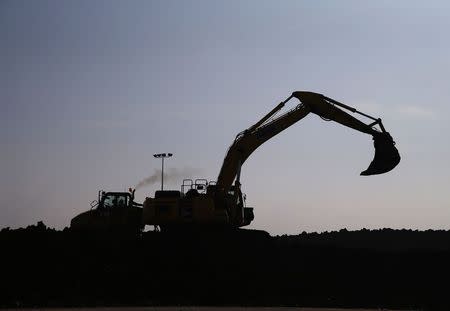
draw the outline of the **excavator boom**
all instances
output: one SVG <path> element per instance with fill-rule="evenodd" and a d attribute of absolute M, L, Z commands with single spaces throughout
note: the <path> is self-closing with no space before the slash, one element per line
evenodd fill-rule
<path fill-rule="evenodd" d="M 247 158 L 260 146 L 265 142 L 290 126 L 302 119 L 311 112 L 328 121 L 334 121 L 343 125 L 364 133 L 372 135 L 374 140 L 375 156 L 368 168 L 360 174 L 365 176 L 385 173 L 393 169 L 400 162 L 400 156 L 393 140 L 389 133 L 385 131 L 381 119 L 372 117 L 353 108 L 321 94 L 303 91 L 298 91 L 293 93 L 259 121 L 252 126 L 237 135 L 233 143 L 230 147 L 226 155 L 217 180 L 217 187 L 227 192 L 235 179 L 239 185 L 239 178 L 241 167 Z M 301 102 L 296 107 L 276 118 L 274 117 L 284 106 L 288 101 L 295 97 Z M 368 125 L 344 111 L 344 109 L 372 120 Z M 374 127 L 378 125 L 379 130 Z"/>

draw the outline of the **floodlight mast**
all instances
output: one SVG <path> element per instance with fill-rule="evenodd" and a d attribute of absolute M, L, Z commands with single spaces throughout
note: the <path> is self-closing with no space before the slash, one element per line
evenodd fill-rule
<path fill-rule="evenodd" d="M 159 154 L 154 154 L 153 156 L 156 158 L 161 158 L 162 160 L 161 180 L 161 191 L 163 191 L 164 173 L 164 159 L 167 158 L 172 157 L 173 154 L 171 153 L 161 153 Z"/>

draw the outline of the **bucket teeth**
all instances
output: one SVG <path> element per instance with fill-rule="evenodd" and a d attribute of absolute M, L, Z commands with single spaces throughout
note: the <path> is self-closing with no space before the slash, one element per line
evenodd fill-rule
<path fill-rule="evenodd" d="M 375 155 L 373 160 L 370 164 L 368 168 L 359 175 L 366 176 L 380 174 L 388 172 L 397 166 L 400 161 L 400 157 L 399 153 L 391 136 L 388 132 L 373 135 L 375 151 Z"/>

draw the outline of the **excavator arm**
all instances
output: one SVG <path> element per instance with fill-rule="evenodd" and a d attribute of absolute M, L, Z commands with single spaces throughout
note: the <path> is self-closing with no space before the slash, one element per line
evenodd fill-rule
<path fill-rule="evenodd" d="M 318 115 L 327 121 L 331 120 L 364 133 L 372 135 L 374 140 L 375 154 L 374 159 L 366 170 L 360 174 L 365 176 L 384 173 L 393 169 L 400 162 L 400 156 L 393 140 L 389 133 L 386 132 L 381 120 L 360 112 L 353 108 L 321 94 L 303 91 L 297 91 L 277 106 L 259 121 L 255 124 L 237 135 L 233 143 L 228 150 L 221 168 L 217 181 L 217 187 L 224 191 L 228 191 L 235 179 L 238 187 L 240 184 L 240 175 L 241 167 L 248 157 L 260 146 L 265 142 L 287 128 L 305 117 L 311 112 Z M 295 97 L 301 102 L 296 107 L 277 117 L 275 116 L 285 105 L 290 100 Z M 344 109 L 360 115 L 372 120 L 368 125 L 344 111 Z M 380 129 L 376 129 L 377 124 Z"/>

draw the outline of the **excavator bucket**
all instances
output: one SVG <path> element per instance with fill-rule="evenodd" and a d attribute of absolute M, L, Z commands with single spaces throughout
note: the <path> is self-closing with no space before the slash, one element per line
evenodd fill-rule
<path fill-rule="evenodd" d="M 388 132 L 382 132 L 384 133 L 379 133 L 373 136 L 374 142 L 375 151 L 375 155 L 373 160 L 370 164 L 368 168 L 359 175 L 366 176 L 380 174 L 385 173 L 391 170 L 397 166 L 400 161 L 400 157 L 399 153 L 391 136 Z"/>

